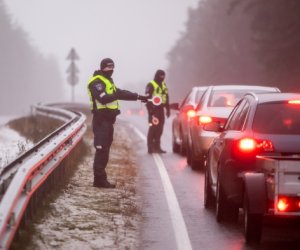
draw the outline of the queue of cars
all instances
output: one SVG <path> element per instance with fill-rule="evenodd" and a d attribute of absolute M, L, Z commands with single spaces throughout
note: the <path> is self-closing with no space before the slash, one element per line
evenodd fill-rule
<path fill-rule="evenodd" d="M 204 167 L 208 150 L 213 140 L 219 133 L 204 130 L 202 125 L 217 121 L 219 121 L 223 126 L 233 108 L 243 95 L 249 92 L 254 92 L 258 93 L 263 92 L 279 92 L 278 88 L 246 85 L 221 85 L 217 86 L 202 87 L 197 94 L 197 98 L 190 98 L 191 94 L 197 90 L 194 88 L 181 104 L 179 111 L 174 119 L 172 124 L 173 152 L 179 152 L 184 155 L 186 154 L 188 164 L 194 169 L 200 169 Z"/>
<path fill-rule="evenodd" d="M 247 242 L 256 242 L 260 241 L 263 225 L 263 219 L 265 215 L 294 217 L 300 217 L 300 94 L 290 93 L 281 93 L 277 87 L 229 85 L 207 86 L 197 104 L 189 105 L 186 98 L 173 121 L 173 152 L 186 153 L 188 164 L 194 169 L 203 169 L 205 173 L 204 198 L 204 208 L 215 207 L 216 221 L 221 222 L 229 218 L 235 220 L 239 219 L 239 212 L 243 211 L 245 237 Z M 193 110 L 192 116 L 187 116 L 186 106 Z"/>

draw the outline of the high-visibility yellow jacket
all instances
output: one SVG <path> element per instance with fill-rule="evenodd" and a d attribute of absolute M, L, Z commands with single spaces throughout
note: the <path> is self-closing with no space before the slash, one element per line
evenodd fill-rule
<path fill-rule="evenodd" d="M 105 77 L 101 75 L 95 75 L 89 80 L 88 85 L 88 92 L 90 100 L 90 104 L 92 111 L 94 108 L 94 106 L 97 110 L 106 109 L 115 110 L 119 110 L 119 104 L 118 100 L 115 100 L 109 103 L 104 104 L 100 103 L 97 99 L 93 98 L 90 88 L 90 86 L 97 78 L 105 84 L 105 93 L 107 94 L 111 94 L 116 93 L 117 90 L 116 87 L 113 82 L 112 82 L 108 79 Z"/>

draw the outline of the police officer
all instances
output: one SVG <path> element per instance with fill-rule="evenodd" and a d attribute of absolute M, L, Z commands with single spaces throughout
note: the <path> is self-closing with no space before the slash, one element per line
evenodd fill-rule
<path fill-rule="evenodd" d="M 166 151 L 161 148 L 161 138 L 163 131 L 164 124 L 165 118 L 165 113 L 164 109 L 166 109 L 166 116 L 169 117 L 170 113 L 169 101 L 168 90 L 164 81 L 166 73 L 162 70 L 157 70 L 155 74 L 154 79 L 147 84 L 146 89 L 146 94 L 149 98 L 153 100 L 152 102 L 148 101 L 146 105 L 148 113 L 148 117 L 149 127 L 148 131 L 147 138 L 148 153 L 166 153 Z"/>
<path fill-rule="evenodd" d="M 107 176 L 105 169 L 109 159 L 109 153 L 113 138 L 114 128 L 113 126 L 116 120 L 116 116 L 120 114 L 119 104 L 118 100 L 133 100 L 131 101 L 139 100 L 146 102 L 148 97 L 139 95 L 126 90 L 122 90 L 116 87 L 111 77 L 114 71 L 114 64 L 113 60 L 109 58 L 104 58 L 100 64 L 100 70 L 96 70 L 88 83 L 88 92 L 90 99 L 91 108 L 93 115 L 92 125 L 94 136 L 94 146 L 96 150 L 93 164 L 94 178 L 93 186 L 107 188 L 115 188 L 115 184 L 108 183 Z"/>

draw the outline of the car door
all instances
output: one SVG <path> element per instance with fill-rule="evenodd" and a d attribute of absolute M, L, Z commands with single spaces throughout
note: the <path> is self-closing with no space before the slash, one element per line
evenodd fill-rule
<path fill-rule="evenodd" d="M 189 97 L 191 92 L 189 92 L 186 96 L 182 102 L 179 107 L 179 110 L 177 111 L 173 121 L 173 129 L 174 137 L 176 138 L 180 138 L 180 132 L 181 122 L 183 114 L 183 108 L 189 100 Z"/>
<path fill-rule="evenodd" d="M 216 186 L 218 174 L 218 170 L 220 163 L 222 164 L 226 161 L 231 157 L 231 148 L 233 141 L 237 135 L 244 125 L 244 121 L 246 117 L 245 114 L 247 114 L 246 110 L 249 108 L 249 104 L 247 100 L 243 98 L 237 105 L 230 114 L 226 124 L 225 125 L 224 130 L 219 136 L 215 138 L 212 145 L 210 149 L 210 168 L 211 174 L 210 172 L 211 177 L 212 185 Z"/>
<path fill-rule="evenodd" d="M 212 87 L 209 87 L 202 96 L 196 109 L 197 110 L 197 114 L 191 124 L 191 133 L 192 145 L 193 145 L 192 149 L 194 153 L 194 155 L 198 155 L 201 151 L 200 152 L 201 142 L 199 136 L 202 130 L 202 125 L 200 125 L 199 120 L 200 115 L 202 115 L 206 112 L 208 100 L 212 90 Z"/>

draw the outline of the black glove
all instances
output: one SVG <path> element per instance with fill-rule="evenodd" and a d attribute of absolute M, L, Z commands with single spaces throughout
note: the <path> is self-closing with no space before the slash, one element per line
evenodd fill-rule
<path fill-rule="evenodd" d="M 148 100 L 148 96 L 138 95 L 137 99 L 140 100 L 142 100 L 140 101 L 146 103 Z"/>

